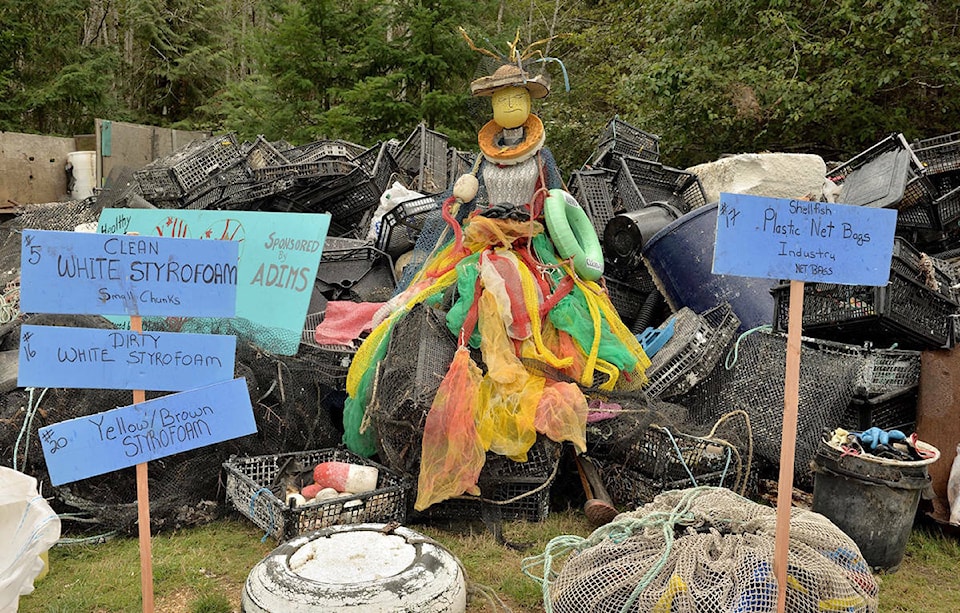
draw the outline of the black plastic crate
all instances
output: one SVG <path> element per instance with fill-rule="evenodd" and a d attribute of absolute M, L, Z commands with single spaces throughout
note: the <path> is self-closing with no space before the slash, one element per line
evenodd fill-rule
<path fill-rule="evenodd" d="M 619 164 L 619 158 L 625 156 L 635 157 L 655 162 L 659 161 L 660 154 L 659 147 L 659 136 L 648 133 L 633 126 L 616 116 L 607 123 L 599 139 L 592 161 L 593 165 L 597 165 L 615 170 Z"/>
<path fill-rule="evenodd" d="M 917 417 L 917 407 L 919 384 L 909 386 L 900 388 L 881 394 L 866 396 L 855 396 L 851 401 L 847 414 L 847 422 L 841 425 L 846 429 L 852 431 L 863 431 L 875 426 L 885 430 L 898 429 L 909 435 L 914 430 Z"/>
<path fill-rule="evenodd" d="M 275 166 L 280 166 L 289 164 L 289 160 L 272 144 L 263 137 L 263 135 L 259 135 L 256 140 L 245 149 L 244 156 L 248 167 L 252 169 Z"/>
<path fill-rule="evenodd" d="M 317 272 L 317 288 L 330 300 L 356 299 L 367 302 L 384 302 L 393 295 L 396 283 L 392 262 L 389 256 L 373 246 L 371 242 L 363 240 L 337 237 L 327 237 Z"/>
<path fill-rule="evenodd" d="M 894 133 L 828 172 L 827 178 L 841 187 L 839 201 L 848 204 L 886 208 L 896 208 L 898 212 L 897 228 L 936 230 L 942 226 L 934 202 L 939 193 L 937 189 L 925 174 L 923 166 L 901 133 Z"/>
<path fill-rule="evenodd" d="M 626 156 L 620 160 L 620 167 L 614 180 L 615 191 L 624 210 L 635 211 L 653 202 L 664 202 L 676 208 L 682 213 L 687 213 L 706 204 L 706 198 L 699 178 L 691 173 L 639 158 Z"/>
<path fill-rule="evenodd" d="M 956 232 L 958 229 L 958 222 L 960 222 L 960 186 L 958 186 L 940 196 L 934 203 L 935 208 L 945 230 Z"/>
<path fill-rule="evenodd" d="M 239 146 L 235 135 L 231 133 L 206 139 L 196 140 L 172 154 L 155 160 L 136 172 L 135 177 L 139 182 L 145 198 L 149 200 L 172 200 L 177 199 L 208 180 L 213 176 L 235 165 L 241 158 Z"/>
<path fill-rule="evenodd" d="M 258 181 L 269 181 L 284 178 L 307 177 L 326 177 L 331 179 L 349 174 L 357 168 L 355 164 L 342 160 L 334 160 L 327 159 L 304 162 L 300 162 L 278 165 L 269 165 L 251 169 L 252 177 Z"/>
<path fill-rule="evenodd" d="M 918 140 L 911 145 L 913 151 L 928 173 L 932 175 L 960 170 L 960 131 L 931 138 Z"/>
<path fill-rule="evenodd" d="M 878 346 L 890 346 L 894 344 L 907 349 L 933 349 L 952 345 L 951 319 L 958 311 L 957 303 L 892 269 L 888 285 L 879 287 L 809 283 L 804 284 L 803 316 L 803 328 L 807 334 L 831 340 L 855 344 L 870 342 Z M 774 329 L 781 331 L 787 330 L 789 319 L 789 284 L 774 287 L 771 291 L 774 298 Z"/>
<path fill-rule="evenodd" d="M 292 148 L 284 153 L 291 163 L 305 163 L 323 160 L 334 160 L 339 159 L 349 161 L 361 154 L 366 148 L 348 141 L 340 140 L 319 140 Z"/>
<path fill-rule="evenodd" d="M 891 269 L 921 284 L 938 293 L 948 300 L 956 301 L 957 297 L 953 287 L 954 282 L 950 276 L 943 268 L 942 263 L 930 256 L 920 251 L 909 242 L 900 237 L 895 237 L 891 261 Z"/>
<path fill-rule="evenodd" d="M 481 496 L 461 495 L 433 505 L 423 511 L 410 513 L 411 521 L 419 519 L 480 519 L 487 513 L 508 521 L 519 520 L 536 522 L 543 521 L 548 517 L 550 509 L 550 490 L 559 470 L 561 453 L 563 446 L 539 435 L 536 442 L 528 452 L 527 462 L 517 462 L 489 452 L 479 478 Z"/>
<path fill-rule="evenodd" d="M 403 522 L 406 517 L 406 493 L 409 486 L 400 476 L 384 466 L 341 448 L 249 457 L 232 457 L 222 465 L 226 473 L 226 498 L 237 510 L 278 541 L 287 540 L 301 534 L 334 525 L 345 524 Z M 276 497 L 270 489 L 281 468 L 288 459 L 295 459 L 306 467 L 329 461 L 337 461 L 376 467 L 378 471 L 377 490 L 291 507 Z"/>
<path fill-rule="evenodd" d="M 611 189 L 611 181 L 614 173 L 608 170 L 600 169 L 575 171 L 572 175 L 570 183 L 570 192 L 582 207 L 588 215 L 598 236 L 602 238 L 607 224 L 614 215 L 614 204 Z"/>
<path fill-rule="evenodd" d="M 418 237 L 426 221 L 430 216 L 439 215 L 441 205 L 440 196 L 427 196 L 402 202 L 381 217 L 376 247 L 395 259 L 414 248 Z"/>
<path fill-rule="evenodd" d="M 616 279 L 609 276 L 603 277 L 609 299 L 626 326 L 631 327 L 640 315 L 647 300 L 651 293 L 658 291 L 649 273 L 644 266 L 637 269 L 635 278 L 629 282 Z"/>
<path fill-rule="evenodd" d="M 422 122 L 408 137 L 395 156 L 400 168 L 408 173 L 412 177 L 411 188 L 423 193 L 429 193 L 433 194 L 442 192 L 446 189 L 448 181 L 447 158 L 448 138 L 443 134 L 429 129 Z"/>

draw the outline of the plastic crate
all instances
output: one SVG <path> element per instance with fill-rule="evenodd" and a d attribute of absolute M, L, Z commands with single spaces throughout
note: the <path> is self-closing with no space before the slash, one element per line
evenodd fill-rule
<path fill-rule="evenodd" d="M 365 147 L 343 140 L 320 140 L 293 148 L 284 153 L 291 163 L 305 163 L 329 159 L 338 159 L 351 160 L 365 151 Z"/>
<path fill-rule="evenodd" d="M 923 253 L 907 241 L 900 237 L 895 237 L 890 268 L 938 293 L 948 300 L 956 301 L 956 297 L 951 276 L 942 269 L 942 265 L 934 258 Z"/>
<path fill-rule="evenodd" d="M 355 164 L 342 160 L 317 160 L 306 162 L 301 162 L 279 165 L 274 165 L 252 168 L 251 172 L 254 179 L 258 181 L 269 181 L 284 178 L 307 177 L 323 177 L 334 178 L 346 175 L 353 171 L 357 168 Z"/>
<path fill-rule="evenodd" d="M 271 166 L 280 166 L 288 164 L 289 160 L 282 154 L 268 141 L 260 134 L 254 142 L 244 150 L 244 157 L 249 168 L 253 169 Z"/>
<path fill-rule="evenodd" d="M 396 282 L 392 261 L 389 255 L 374 247 L 369 241 L 338 237 L 327 237 L 316 275 L 318 289 L 330 300 L 358 299 L 367 302 L 382 302 L 388 300 L 394 293 Z"/>
<path fill-rule="evenodd" d="M 724 303 L 699 315 L 685 306 L 660 328 L 672 325 L 674 334 L 651 359 L 651 363 L 646 372 L 649 382 L 644 390 L 650 398 L 667 398 L 685 393 L 709 374 L 728 346 L 740 324 L 729 303 Z"/>
<path fill-rule="evenodd" d="M 191 190 L 207 181 L 212 176 L 235 165 L 241 159 L 240 148 L 233 133 L 195 141 L 165 157 L 155 160 L 136 172 L 135 176 L 139 182 L 145 198 L 149 200 L 167 200 L 178 199 Z"/>
<path fill-rule="evenodd" d="M 957 231 L 960 220 L 960 185 L 945 193 L 935 200 L 934 206 L 944 228 L 951 231 Z"/>
<path fill-rule="evenodd" d="M 915 428 L 917 413 L 917 406 L 919 385 L 914 385 L 900 388 L 881 394 L 866 396 L 856 396 L 852 399 L 846 415 L 845 422 L 840 426 L 850 431 L 862 431 L 875 426 L 885 430 L 898 429 L 909 435 Z"/>
<path fill-rule="evenodd" d="M 630 328 L 637 319 L 649 295 L 657 290 L 650 275 L 645 268 L 640 268 L 634 281 L 628 282 L 622 281 L 609 276 L 603 277 L 609 299 L 624 323 Z"/>
<path fill-rule="evenodd" d="M 241 161 L 225 171 L 213 176 L 205 182 L 192 189 L 181 198 L 183 209 L 209 209 L 215 207 L 235 193 L 243 189 L 249 180 L 248 167 Z"/>
<path fill-rule="evenodd" d="M 408 486 L 400 476 L 381 465 L 341 448 L 319 450 L 250 457 L 232 457 L 222 465 L 226 473 L 226 498 L 237 510 L 278 541 L 284 541 L 301 534 L 338 524 L 345 524 L 403 522 L 406 517 L 406 493 Z M 377 490 L 293 507 L 285 504 L 269 490 L 287 458 L 297 459 L 305 467 L 314 466 L 322 462 L 337 461 L 376 467 L 379 471 Z"/>
<path fill-rule="evenodd" d="M 592 159 L 592 164 L 607 168 L 616 169 L 619 163 L 619 158 L 625 156 L 635 157 L 655 162 L 659 161 L 659 136 L 645 132 L 614 116 L 607 124 L 598 141 L 595 153 Z"/>
<path fill-rule="evenodd" d="M 338 345 L 326 345 L 317 343 L 315 335 L 316 328 L 323 319 L 324 312 L 311 313 L 306 316 L 298 357 L 314 366 L 316 370 L 318 380 L 334 389 L 345 391 L 348 372 L 356 352 L 356 348 Z"/>
<path fill-rule="evenodd" d="M 607 224 L 614 215 L 614 203 L 610 187 L 612 172 L 607 170 L 598 169 L 596 170 L 582 170 L 572 173 L 570 185 L 570 192 L 581 205 L 589 217 L 598 236 L 602 238 Z"/>
<path fill-rule="evenodd" d="M 923 166 L 901 133 L 894 133 L 827 173 L 827 178 L 842 188 L 838 200 L 848 204 L 898 209 L 897 228 L 938 229 L 942 226 L 933 202 L 939 194 L 935 186 L 925 175 Z"/>
<path fill-rule="evenodd" d="M 428 129 L 422 122 L 408 137 L 399 150 L 395 158 L 401 168 L 413 177 L 410 187 L 422 193 L 429 193 L 433 194 L 442 192 L 446 189 L 448 180 L 447 163 L 447 135 Z"/>
<path fill-rule="evenodd" d="M 550 508 L 550 490 L 559 469 L 562 446 L 540 435 L 529 451 L 527 462 L 516 462 L 489 452 L 479 480 L 481 496 L 461 495 L 433 505 L 422 512 L 411 512 L 411 520 L 415 522 L 418 518 L 431 519 L 480 519 L 486 513 L 491 513 L 503 520 L 543 521 L 548 517 Z"/>
<path fill-rule="evenodd" d="M 957 312 L 959 305 L 896 271 L 891 271 L 889 285 L 877 287 L 808 283 L 804 285 L 803 314 L 803 328 L 808 334 L 831 340 L 852 343 L 871 342 L 880 346 L 898 345 L 910 349 L 935 349 L 952 344 L 952 328 L 951 319 Z M 781 285 L 771 289 L 774 299 L 774 329 L 785 332 L 789 322 L 789 285 Z"/>
<path fill-rule="evenodd" d="M 459 150 L 451 147 L 448 151 L 448 187 L 452 187 L 458 178 L 463 175 L 471 173 L 477 157 L 475 152 Z"/>
<path fill-rule="evenodd" d="M 960 170 L 960 131 L 935 137 L 915 141 L 911 146 L 912 150 L 928 173 L 932 175 Z"/>
<path fill-rule="evenodd" d="M 706 198 L 699 178 L 694 174 L 681 170 L 664 166 L 658 163 L 634 157 L 626 156 L 620 159 L 620 167 L 614 180 L 615 191 L 624 210 L 629 211 L 636 211 L 652 202 L 664 202 L 676 208 L 682 213 L 687 213 L 706 204 Z"/>
<path fill-rule="evenodd" d="M 432 215 L 438 215 L 441 205 L 440 196 L 428 196 L 402 202 L 381 217 L 376 247 L 395 259 L 415 247 L 417 239 L 428 217 Z"/>

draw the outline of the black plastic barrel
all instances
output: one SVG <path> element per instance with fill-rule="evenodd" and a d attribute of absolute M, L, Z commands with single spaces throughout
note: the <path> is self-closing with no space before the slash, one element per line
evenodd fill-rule
<path fill-rule="evenodd" d="M 673 311 L 688 307 L 696 313 L 702 313 L 725 302 L 730 304 L 741 323 L 740 331 L 746 331 L 761 325 L 772 325 L 774 312 L 774 300 L 770 290 L 778 284 L 776 279 L 755 278 L 729 275 L 715 275 L 712 271 L 715 242 L 718 202 L 697 208 L 667 225 L 646 242 L 641 253 L 650 272 Z"/>
<path fill-rule="evenodd" d="M 930 484 L 927 466 L 939 457 L 939 451 L 929 445 L 918 443 L 921 448 L 935 452 L 935 458 L 913 462 L 888 460 L 869 455 L 843 455 L 841 450 L 822 441 L 811 464 L 815 477 L 812 510 L 828 518 L 857 544 L 865 561 L 874 569 L 895 572 L 902 561 L 915 518 L 922 490 Z"/>

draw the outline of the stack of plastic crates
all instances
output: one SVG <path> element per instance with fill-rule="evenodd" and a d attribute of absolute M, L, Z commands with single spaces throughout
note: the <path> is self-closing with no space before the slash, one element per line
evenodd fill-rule
<path fill-rule="evenodd" d="M 385 213 L 381 219 L 376 245 L 378 249 L 386 253 L 395 260 L 403 254 L 413 249 L 416 245 L 417 239 L 426 221 L 430 216 L 439 214 L 441 203 L 440 196 L 426 196 L 401 202 L 397 206 Z"/>
<path fill-rule="evenodd" d="M 939 195 L 935 201 L 934 206 L 946 235 L 946 248 L 951 249 L 960 246 L 960 131 L 940 136 L 916 141 L 911 146 L 913 151 L 923 166 L 927 175 L 938 191 Z"/>
<path fill-rule="evenodd" d="M 923 257 L 911 244 L 899 237 L 895 237 L 889 284 L 885 286 L 860 286 L 813 283 L 805 283 L 802 315 L 803 329 L 811 336 L 852 344 L 872 343 L 877 346 L 897 346 L 916 350 L 942 348 L 953 344 L 953 319 L 959 310 L 949 276 L 937 267 L 933 259 Z M 789 322 L 789 284 L 783 284 L 771 289 L 774 299 L 774 328 L 785 332 Z"/>
<path fill-rule="evenodd" d="M 219 207 L 233 195 L 242 190 L 247 184 L 249 180 L 248 167 L 242 159 L 233 166 L 218 174 L 212 176 L 208 180 L 185 193 L 181 200 L 185 209 L 211 209 Z"/>
<path fill-rule="evenodd" d="M 364 152 L 366 148 L 350 142 L 341 140 L 319 140 L 299 146 L 283 152 L 291 163 L 303 163 L 331 159 L 351 160 Z"/>
<path fill-rule="evenodd" d="M 620 158 L 620 165 L 614 181 L 614 186 L 621 208 L 626 211 L 636 211 L 654 202 L 664 202 L 674 207 L 682 213 L 687 213 L 706 204 L 706 198 L 699 178 L 694 174 L 681 170 L 665 166 L 656 162 L 628 156 Z"/>
<path fill-rule="evenodd" d="M 244 147 L 244 155 L 247 165 L 250 169 L 256 169 L 271 166 L 280 166 L 288 164 L 289 160 L 271 143 L 265 139 L 263 135 L 259 135 L 255 141 Z"/>
<path fill-rule="evenodd" d="M 335 448 L 253 457 L 232 457 L 222 465 L 226 473 L 226 498 L 237 510 L 278 541 L 284 541 L 304 533 L 340 524 L 403 522 L 406 517 L 408 484 L 398 475 L 386 467 L 341 448 Z M 294 460 L 307 469 L 323 462 L 343 462 L 376 467 L 378 471 L 377 487 L 372 491 L 341 496 L 337 498 L 294 506 L 288 505 L 270 490 L 275 487 L 281 469 L 289 459 Z"/>
<path fill-rule="evenodd" d="M 609 121 L 600 137 L 594 154 L 591 159 L 591 165 L 615 170 L 619 165 L 619 158 L 625 156 L 635 157 L 655 162 L 659 161 L 660 154 L 659 145 L 659 136 L 645 132 L 616 117 Z"/>
<path fill-rule="evenodd" d="M 909 230 L 939 230 L 942 226 L 934 201 L 940 194 L 927 176 L 923 166 L 902 134 L 895 133 L 828 172 L 827 178 L 842 188 L 837 201 L 847 204 L 869 206 L 880 208 L 894 208 L 898 210 L 897 225 L 898 231 Z"/>
<path fill-rule="evenodd" d="M 136 172 L 135 175 L 145 198 L 153 203 L 178 203 L 183 196 L 215 175 L 236 165 L 241 158 L 240 149 L 235 135 L 231 133 L 206 139 L 197 140 L 169 155 L 155 160 Z"/>
<path fill-rule="evenodd" d="M 622 462 L 599 461 L 603 483 L 617 505 L 634 509 L 653 500 L 655 496 L 664 491 L 708 485 L 728 488 L 741 493 L 748 489 L 751 477 L 747 460 L 734 445 L 724 440 L 690 435 L 657 425 L 651 425 L 641 433 Z"/>
<path fill-rule="evenodd" d="M 658 329 L 661 334 L 669 332 L 671 336 L 653 356 L 646 372 L 649 382 L 644 391 L 652 398 L 669 398 L 687 392 L 701 379 L 707 376 L 726 351 L 740 324 L 729 303 L 723 303 L 699 315 L 685 306 Z"/>
<path fill-rule="evenodd" d="M 478 482 L 481 492 L 479 496 L 461 495 L 433 505 L 420 513 L 412 512 L 410 516 L 413 522 L 421 517 L 425 519 L 479 519 L 491 516 L 508 521 L 518 520 L 538 522 L 547 519 L 550 509 L 550 490 L 559 470 L 562 445 L 551 440 L 540 434 L 528 453 L 527 462 L 516 462 L 505 457 L 488 452 Z"/>
<path fill-rule="evenodd" d="M 594 170 L 582 170 L 573 172 L 570 183 L 570 192 L 588 215 L 598 236 L 603 237 L 606 225 L 614 215 L 613 199 L 611 191 L 611 180 L 614 173 L 605 169 L 596 169 Z"/>
<path fill-rule="evenodd" d="M 408 137 L 398 150 L 396 160 L 402 170 L 406 172 L 411 178 L 407 185 L 411 188 L 422 193 L 435 194 L 445 191 L 448 185 L 448 177 L 447 138 L 444 134 L 428 129 L 422 122 Z"/>

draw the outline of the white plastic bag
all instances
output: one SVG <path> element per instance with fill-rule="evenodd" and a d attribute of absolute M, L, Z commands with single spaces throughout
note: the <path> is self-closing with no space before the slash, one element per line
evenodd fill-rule
<path fill-rule="evenodd" d="M 376 242 L 383 216 L 402 202 L 419 198 L 424 197 L 424 194 L 410 190 L 398 182 L 394 182 L 392 186 L 383 193 L 380 198 L 380 203 L 373 215 L 367 237 L 367 240 Z"/>
<path fill-rule="evenodd" d="M 957 454 L 954 459 L 948 479 L 947 489 L 947 493 L 950 510 L 950 515 L 949 524 L 960 525 L 960 443 L 957 446 Z"/>
<path fill-rule="evenodd" d="M 36 479 L 13 469 L 0 466 L 0 612 L 17 611 L 19 597 L 33 592 L 33 582 L 43 569 L 44 563 L 40 556 L 56 543 L 60 536 L 61 526 L 59 518 L 44 498 L 38 494 Z"/>

